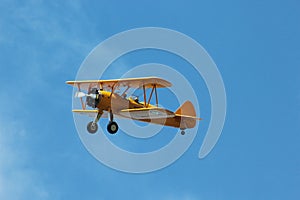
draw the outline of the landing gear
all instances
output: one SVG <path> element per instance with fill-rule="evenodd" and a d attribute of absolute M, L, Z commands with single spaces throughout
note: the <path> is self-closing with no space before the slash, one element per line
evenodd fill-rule
<path fill-rule="evenodd" d="M 98 129 L 98 124 L 97 124 L 100 118 L 103 113 L 103 111 L 99 110 L 96 117 L 94 121 L 89 122 L 87 125 L 87 131 L 92 134 L 96 133 Z M 110 112 L 110 120 L 107 126 L 107 130 L 110 134 L 114 134 L 118 131 L 118 127 L 117 123 L 113 121 L 113 114 L 111 110 Z"/>
<path fill-rule="evenodd" d="M 111 134 L 115 134 L 118 130 L 118 126 L 116 122 L 112 121 L 108 123 L 107 127 L 107 131 Z"/>
<path fill-rule="evenodd" d="M 118 131 L 118 127 L 117 123 L 113 121 L 113 114 L 111 110 L 110 112 L 110 120 L 107 126 L 107 130 L 110 134 L 114 134 Z"/>
<path fill-rule="evenodd" d="M 89 133 L 93 134 L 97 132 L 98 128 L 98 124 L 93 121 L 89 122 L 87 125 L 87 129 Z"/>
<path fill-rule="evenodd" d="M 98 129 L 98 125 L 97 122 L 98 122 L 100 118 L 103 113 L 104 112 L 99 110 L 96 117 L 94 121 L 89 122 L 87 125 L 87 131 L 92 134 L 96 133 Z"/>
<path fill-rule="evenodd" d="M 185 135 L 185 129 L 180 129 L 181 131 L 181 135 Z"/>

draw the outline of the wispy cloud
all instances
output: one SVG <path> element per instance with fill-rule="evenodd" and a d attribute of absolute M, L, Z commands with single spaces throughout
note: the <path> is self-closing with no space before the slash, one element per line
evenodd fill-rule
<path fill-rule="evenodd" d="M 34 162 L 30 157 L 28 150 L 24 144 L 27 136 L 27 132 L 20 122 L 14 122 L 6 120 L 1 117 L 0 122 L 0 199 L 10 200 L 35 199 L 39 199 L 43 200 L 50 199 L 51 196 L 46 187 L 43 181 L 42 175 L 36 170 L 32 167 Z"/>
<path fill-rule="evenodd" d="M 89 51 L 95 46 L 94 41 L 90 40 L 90 36 L 95 34 L 94 24 L 88 20 L 86 12 L 82 11 L 81 1 L 66 1 L 60 3 L 31 0 L 24 3 L 9 1 L 0 5 L 1 12 L 0 17 L 0 37 L 1 51 L 7 52 L 12 58 L 15 57 L 13 62 L 16 66 L 11 66 L 27 76 L 37 80 L 42 83 L 45 75 L 53 74 L 59 72 L 65 74 L 70 69 L 79 67 L 78 63 L 74 62 L 77 58 L 80 63 Z M 97 38 L 99 39 L 99 34 Z"/>
<path fill-rule="evenodd" d="M 54 97 L 63 95 L 62 91 L 55 88 L 56 85 L 60 85 L 73 76 L 84 58 L 95 45 L 90 39 L 90 35 L 95 34 L 95 29 L 93 23 L 88 20 L 88 16 L 82 9 L 82 1 L 47 2 L 36 0 L 30 0 L 25 3 L 21 3 L 17 1 L 4 1 L 0 6 L 1 11 L 0 16 L 0 48 L 1 52 L 5 52 L 0 59 L 1 60 L 0 77 L 5 77 L 5 81 L 1 82 L 0 89 L 5 97 L 10 94 L 11 88 L 18 89 L 18 94 L 13 98 L 24 98 L 30 95 L 37 95 L 46 91 L 50 92 Z"/>

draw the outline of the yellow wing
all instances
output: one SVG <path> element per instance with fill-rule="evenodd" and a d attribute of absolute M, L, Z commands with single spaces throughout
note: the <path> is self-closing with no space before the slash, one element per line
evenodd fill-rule
<path fill-rule="evenodd" d="M 146 88 L 152 88 L 155 84 L 157 89 L 158 88 L 171 87 L 172 85 L 171 83 L 163 79 L 156 77 L 144 77 L 142 78 L 130 78 L 122 79 L 102 80 L 92 80 L 72 81 L 67 81 L 66 83 L 70 85 L 75 86 L 79 88 L 84 90 L 88 90 L 95 87 L 98 88 L 112 88 L 117 86 L 135 88 L 139 88 L 144 86 Z"/>
<path fill-rule="evenodd" d="M 135 119 L 149 119 L 164 118 L 173 117 L 175 116 L 173 112 L 166 110 L 162 108 L 140 108 L 136 109 L 124 109 L 117 113 L 115 113 L 115 116 L 126 118 Z M 74 109 L 72 112 L 90 117 L 95 118 L 98 112 L 98 110 L 91 110 Z M 101 118 L 108 118 L 108 114 L 105 110 L 101 116 Z"/>
<path fill-rule="evenodd" d="M 94 118 L 97 116 L 98 110 L 87 110 L 76 109 L 72 110 L 72 112 L 88 116 Z M 101 118 L 108 118 L 108 114 L 107 112 L 103 112 L 103 115 L 102 113 Z"/>
<path fill-rule="evenodd" d="M 123 117 L 127 118 L 136 119 L 150 119 L 167 118 L 171 118 L 175 116 L 176 115 L 172 112 L 168 110 L 162 108 L 154 107 L 151 107 L 147 108 L 141 108 L 129 109 L 125 109 L 121 110 L 118 114 Z"/>

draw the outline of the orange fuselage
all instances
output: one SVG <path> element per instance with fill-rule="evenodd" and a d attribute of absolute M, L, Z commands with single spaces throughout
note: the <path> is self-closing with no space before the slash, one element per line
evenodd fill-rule
<path fill-rule="evenodd" d="M 142 108 L 149 107 L 156 107 L 156 106 L 142 102 L 137 102 L 129 97 L 128 99 L 117 94 L 106 91 L 101 91 L 101 95 L 100 100 L 97 106 L 98 110 L 107 111 L 111 111 L 115 114 L 119 114 L 121 110 L 126 109 Z M 184 126 L 182 125 L 181 127 L 181 123 L 182 119 L 180 116 L 173 116 L 175 117 L 167 118 L 143 119 L 138 119 L 132 118 L 135 120 L 137 120 L 145 122 L 152 123 L 169 126 L 175 127 L 179 128 Z"/>

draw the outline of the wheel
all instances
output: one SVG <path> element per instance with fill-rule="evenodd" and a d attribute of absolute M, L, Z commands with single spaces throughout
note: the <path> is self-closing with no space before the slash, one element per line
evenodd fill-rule
<path fill-rule="evenodd" d="M 89 133 L 93 134 L 97 132 L 98 128 L 98 124 L 92 121 L 87 124 L 87 129 Z"/>
<path fill-rule="evenodd" d="M 181 135 L 185 135 L 185 131 L 183 130 L 181 130 Z"/>
<path fill-rule="evenodd" d="M 115 134 L 118 130 L 118 126 L 116 122 L 109 122 L 109 124 L 107 126 L 107 131 L 111 134 Z"/>

